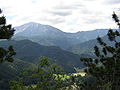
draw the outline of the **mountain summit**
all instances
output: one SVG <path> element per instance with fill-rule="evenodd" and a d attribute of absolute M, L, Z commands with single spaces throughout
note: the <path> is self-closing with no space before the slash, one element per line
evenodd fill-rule
<path fill-rule="evenodd" d="M 53 33 L 54 31 L 54 34 L 62 33 L 62 31 L 58 29 L 48 25 L 45 25 L 33 22 L 28 22 L 30 23 L 27 23 L 23 25 L 19 26 L 15 28 L 16 30 L 16 35 L 19 36 L 28 36 L 26 37 L 34 36 L 38 36 L 42 34 L 48 34 L 49 33 L 50 35 L 51 31 Z"/>
<path fill-rule="evenodd" d="M 16 29 L 16 33 L 14 37 L 14 39 L 19 40 L 28 39 L 34 42 L 36 42 L 42 45 L 51 46 L 58 46 L 63 49 L 66 49 L 72 46 L 73 45 L 74 45 L 85 42 L 86 41 L 90 41 L 88 40 L 94 39 L 98 37 L 98 35 L 101 37 L 105 35 L 106 35 L 108 30 L 106 29 L 99 29 L 91 31 L 85 31 L 74 33 L 68 33 L 64 32 L 59 29 L 56 28 L 49 25 L 45 25 L 33 22 L 28 22 L 30 23 L 27 23 L 23 25 L 19 26 L 14 29 Z"/>

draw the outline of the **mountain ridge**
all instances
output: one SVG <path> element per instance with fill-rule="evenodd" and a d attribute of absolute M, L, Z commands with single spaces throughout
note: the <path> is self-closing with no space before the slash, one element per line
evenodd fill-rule
<path fill-rule="evenodd" d="M 34 42 L 36 42 L 42 45 L 49 46 L 58 46 L 63 49 L 65 49 L 65 50 L 73 45 L 74 45 L 85 42 L 86 41 L 90 41 L 88 40 L 94 39 L 99 36 L 100 36 L 100 37 L 105 35 L 106 34 L 108 30 L 106 29 L 98 30 L 100 29 L 91 31 L 85 31 L 74 33 L 68 33 L 64 32 L 61 30 L 53 27 L 49 25 L 43 25 L 38 23 L 32 22 L 28 23 L 27 23 L 23 25 L 19 26 L 15 28 L 17 33 L 13 36 L 13 39 L 17 40 L 21 40 L 28 39 Z"/>
<path fill-rule="evenodd" d="M 44 56 L 47 57 L 53 62 L 63 67 L 63 71 L 64 70 L 68 72 L 74 72 L 74 67 L 83 67 L 83 65 L 80 61 L 79 58 L 84 55 L 80 55 L 82 56 L 66 51 L 61 49 L 61 48 L 53 46 L 43 46 L 37 43 L 33 42 L 29 40 L 15 41 L 11 40 L 13 41 L 0 41 L 0 46 L 5 47 L 3 48 L 7 48 L 10 45 L 12 45 L 14 48 L 17 54 L 16 54 L 15 58 L 16 58 L 30 62 L 37 64 L 39 62 L 39 58 Z"/>

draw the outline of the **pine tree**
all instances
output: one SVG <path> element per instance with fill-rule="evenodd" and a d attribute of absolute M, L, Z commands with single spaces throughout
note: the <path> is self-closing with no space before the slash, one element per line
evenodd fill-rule
<path fill-rule="evenodd" d="M 6 19 L 4 15 L 3 15 L 1 16 L 0 17 L 0 39 L 3 40 L 1 39 L 5 39 L 9 40 L 13 35 L 15 30 L 14 31 L 14 27 L 13 29 L 11 24 L 7 25 L 6 24 Z M 5 48 L 0 47 L 0 63 L 5 62 L 3 61 L 13 62 L 14 59 L 11 57 L 14 56 L 16 54 L 12 46 L 10 46 L 9 45 L 8 50 L 4 49 Z M 0 8 L 0 14 L 2 14 L 2 10 Z"/>
<path fill-rule="evenodd" d="M 28 71 L 29 72 L 24 72 L 24 76 L 18 80 L 16 81 L 14 80 L 10 82 L 11 85 L 10 86 L 11 90 L 59 90 L 59 88 L 62 88 L 64 86 L 62 78 L 64 78 L 64 74 L 61 71 L 61 67 L 58 66 L 58 65 L 51 63 L 49 59 L 46 57 L 42 57 L 41 59 L 40 57 L 40 62 L 37 67 L 32 70 Z"/>
<path fill-rule="evenodd" d="M 113 45 L 108 45 L 108 44 L 104 42 L 102 38 L 98 37 L 97 39 L 98 43 L 99 41 L 100 47 L 96 46 L 94 48 L 95 52 L 94 52 L 97 58 L 81 58 L 81 61 L 83 61 L 86 67 L 87 65 L 87 68 L 85 70 L 86 73 L 96 78 L 97 79 L 98 87 L 97 85 L 98 89 L 99 90 L 120 90 L 120 30 L 119 32 L 120 28 L 120 22 L 118 17 L 115 13 L 114 11 L 112 17 L 119 27 L 119 29 L 115 30 L 110 29 L 108 32 L 107 37 L 108 35 L 108 39 L 112 44 Z"/>

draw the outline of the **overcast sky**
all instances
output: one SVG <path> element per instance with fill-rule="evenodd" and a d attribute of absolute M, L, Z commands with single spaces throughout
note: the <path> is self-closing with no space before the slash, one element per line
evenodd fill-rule
<path fill-rule="evenodd" d="M 17 26 L 21 25 L 25 23 L 32 22 L 36 22 L 42 24 L 46 24 L 51 25 L 62 30 L 66 32 L 73 32 L 90 30 L 108 28 L 117 28 L 116 24 L 114 22 L 111 17 L 111 16 L 114 10 L 120 17 L 120 0 L 0 0 L 0 8 L 4 9 L 3 10 L 3 12 L 7 19 L 7 23 L 14 25 L 12 26 Z"/>

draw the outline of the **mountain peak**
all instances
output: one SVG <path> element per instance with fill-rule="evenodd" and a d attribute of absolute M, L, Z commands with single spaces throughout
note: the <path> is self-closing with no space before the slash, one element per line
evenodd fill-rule
<path fill-rule="evenodd" d="M 37 36 L 46 34 L 49 35 L 50 33 L 56 35 L 54 34 L 64 33 L 62 31 L 56 28 L 49 25 L 40 24 L 35 22 L 28 22 L 30 23 L 26 23 L 22 25 L 15 28 L 16 30 L 16 35 L 17 33 L 20 37 L 21 35 L 24 36 L 28 36 L 26 37 L 31 36 Z"/>
<path fill-rule="evenodd" d="M 27 25 L 31 26 L 36 25 L 34 26 L 38 25 L 42 25 L 42 24 L 35 22 L 29 22 L 22 25 Z"/>

